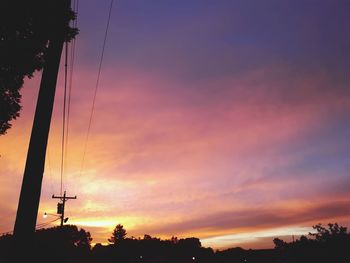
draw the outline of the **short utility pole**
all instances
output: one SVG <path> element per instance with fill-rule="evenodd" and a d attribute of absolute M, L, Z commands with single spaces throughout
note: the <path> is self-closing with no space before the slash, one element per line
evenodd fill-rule
<path fill-rule="evenodd" d="M 58 196 L 52 195 L 52 198 L 56 199 L 60 199 L 62 201 L 57 204 L 57 214 L 60 214 L 61 222 L 61 226 L 63 226 L 63 225 L 68 219 L 69 218 L 65 219 L 64 218 L 65 202 L 70 199 L 77 199 L 77 196 L 72 197 L 66 196 L 66 191 L 64 191 L 64 195 L 62 196 Z"/>

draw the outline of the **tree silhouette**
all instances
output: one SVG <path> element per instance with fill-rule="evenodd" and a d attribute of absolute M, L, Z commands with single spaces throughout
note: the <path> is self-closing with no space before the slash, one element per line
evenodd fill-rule
<path fill-rule="evenodd" d="M 47 0 L 26 1 L 18 0 L 2 0 L 0 3 L 1 16 L 0 14 L 0 135 L 4 134 L 11 126 L 10 122 L 18 117 L 21 107 L 21 97 L 20 90 L 24 84 L 24 79 L 33 77 L 34 72 L 40 70 L 44 67 L 45 63 L 48 44 L 52 35 L 58 33 L 51 29 L 54 28 L 55 21 L 61 21 L 60 16 L 64 16 L 65 20 L 69 21 L 75 18 L 75 14 L 70 8 L 63 14 L 55 12 L 57 4 L 60 0 L 47 1 Z M 65 36 L 67 41 L 71 40 L 78 33 L 76 29 L 68 27 L 65 32 Z"/>
<path fill-rule="evenodd" d="M 312 227 L 318 232 L 314 233 L 310 233 L 310 235 L 314 237 L 317 241 L 321 241 L 325 242 L 329 240 L 335 239 L 344 238 L 348 237 L 347 228 L 342 226 L 340 226 L 336 223 L 333 224 L 331 223 L 328 224 L 328 230 L 327 228 L 322 226 L 322 224 L 318 224 Z"/>
<path fill-rule="evenodd" d="M 273 241 L 273 242 L 275 245 L 275 249 L 282 249 L 286 248 L 287 244 L 286 242 L 278 238 L 274 238 Z"/>
<path fill-rule="evenodd" d="M 90 249 L 92 239 L 90 233 L 83 229 L 79 229 L 74 225 L 65 225 L 63 226 L 54 227 L 46 229 L 41 229 L 36 231 L 36 241 L 43 246 L 47 246 L 48 244 L 57 246 L 81 248 Z"/>
<path fill-rule="evenodd" d="M 312 227 L 317 231 L 309 233 L 309 237 L 303 236 L 290 243 L 289 243 L 277 238 L 274 239 L 276 255 L 284 262 L 294 263 L 303 263 L 316 262 L 320 263 L 327 262 L 345 262 L 344 259 L 348 257 L 348 249 L 350 245 L 350 233 L 347 232 L 347 228 L 339 225 L 336 223 L 329 223 L 328 227 L 321 224 L 318 224 Z"/>
<path fill-rule="evenodd" d="M 113 229 L 112 236 L 107 240 L 111 243 L 115 245 L 122 240 L 124 240 L 127 234 L 126 230 L 124 229 L 123 225 L 119 224 Z"/>
<path fill-rule="evenodd" d="M 73 225 L 66 225 L 37 230 L 35 233 L 34 238 L 28 240 L 25 246 L 18 246 L 13 237 L 13 235 L 8 235 L 0 236 L 0 248 L 1 262 L 23 262 L 23 254 L 26 262 L 86 262 L 86 260 L 89 257 L 91 249 L 91 243 L 92 239 L 90 233 Z"/>

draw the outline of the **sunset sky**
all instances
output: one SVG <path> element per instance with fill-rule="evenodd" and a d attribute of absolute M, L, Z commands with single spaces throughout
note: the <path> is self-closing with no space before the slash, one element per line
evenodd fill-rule
<path fill-rule="evenodd" d="M 129 236 L 142 237 L 146 234 L 163 238 L 194 236 L 200 238 L 203 246 L 257 248 L 273 247 L 272 239 L 279 236 L 290 242 L 292 235 L 308 234 L 314 224 L 336 222 L 350 228 L 350 0 L 153 0 L 115 0 L 110 24 L 93 118 L 84 163 L 82 159 L 110 0 L 84 0 L 79 2 L 78 27 L 81 33 L 77 36 L 67 154 L 63 184 L 68 195 L 77 195 L 78 199 L 68 201 L 66 211 L 69 222 L 90 231 L 95 243 L 106 243 L 115 225 L 123 224 Z M 33 79 L 27 80 L 22 90 L 23 108 L 20 115 L 6 135 L 0 137 L 0 233 L 13 230 L 41 74 L 37 73 Z M 37 224 L 53 221 L 54 216 L 43 218 L 44 212 L 55 214 L 57 201 L 50 196 L 60 194 L 60 178 L 63 77 L 63 64 L 60 71 L 52 120 Z"/>

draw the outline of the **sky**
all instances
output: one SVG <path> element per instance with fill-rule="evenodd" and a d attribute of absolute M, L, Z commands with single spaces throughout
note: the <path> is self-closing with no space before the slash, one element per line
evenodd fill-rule
<path fill-rule="evenodd" d="M 141 237 L 145 234 L 163 238 L 198 236 L 203 245 L 219 249 L 238 246 L 245 248 L 273 248 L 273 238 L 278 237 L 291 242 L 291 237 L 309 233 L 315 224 L 337 222 L 350 228 L 350 73 L 350 0 L 316 0 L 194 0 L 114 1 L 89 137 L 87 132 L 110 1 L 80 0 L 77 21 L 80 32 L 77 38 L 70 111 L 68 140 L 63 178 L 63 189 L 71 196 L 77 195 L 77 200 L 69 200 L 66 206 L 67 221 L 91 232 L 94 243 L 106 243 L 116 224 L 123 224 L 129 236 Z M 20 115 L 6 135 L 0 137 L 0 233 L 13 230 L 41 73 L 36 73 L 34 78 L 26 80 L 22 92 L 24 105 Z M 43 213 L 55 214 L 57 200 L 50 196 L 60 194 L 60 175 L 64 68 L 61 64 L 50 132 L 37 224 L 48 223 L 55 219 L 54 214 L 43 219 Z M 47 226 L 58 225 L 57 221 Z"/>

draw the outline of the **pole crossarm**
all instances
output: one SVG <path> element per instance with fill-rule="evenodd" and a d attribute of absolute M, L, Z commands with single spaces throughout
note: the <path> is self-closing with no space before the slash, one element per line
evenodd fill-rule
<path fill-rule="evenodd" d="M 58 209 L 57 213 L 61 215 L 60 217 L 61 219 L 61 225 L 62 227 L 64 222 L 65 224 L 64 214 L 65 206 L 65 202 L 70 199 L 77 199 L 77 196 L 66 196 L 66 191 L 64 191 L 64 195 L 62 196 L 58 196 L 52 195 L 52 198 L 55 199 L 60 199 L 62 203 L 58 203 Z"/>
<path fill-rule="evenodd" d="M 66 201 L 70 199 L 77 199 L 77 196 L 72 197 L 66 196 L 58 196 L 52 195 L 52 198 L 55 199 L 61 199 L 63 202 L 64 198 Z"/>

